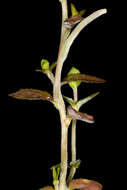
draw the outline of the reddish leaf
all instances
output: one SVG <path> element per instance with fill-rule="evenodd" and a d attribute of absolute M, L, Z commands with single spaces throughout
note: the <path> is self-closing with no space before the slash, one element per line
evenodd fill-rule
<path fill-rule="evenodd" d="M 69 117 L 73 119 L 81 120 L 89 123 L 94 123 L 94 117 L 85 113 L 79 112 L 74 109 L 70 106 L 69 105 L 67 111 L 68 117 Z"/>
<path fill-rule="evenodd" d="M 69 185 L 69 189 L 73 190 L 71 189 L 89 190 L 102 190 L 102 185 L 101 184 L 97 182 L 92 180 L 82 179 L 74 179 L 76 180 L 72 180 Z"/>
<path fill-rule="evenodd" d="M 79 15 L 74 15 L 76 16 L 72 16 L 68 18 L 64 21 L 64 26 L 65 24 L 66 28 L 70 28 L 71 29 L 73 27 L 82 20 L 85 19 Z"/>
<path fill-rule="evenodd" d="M 21 89 L 16 92 L 8 95 L 14 98 L 19 99 L 34 100 L 44 100 L 51 101 L 52 103 L 53 99 L 52 97 L 48 92 L 34 89 Z"/>
<path fill-rule="evenodd" d="M 95 76 L 88 75 L 82 74 L 73 74 L 71 75 L 70 75 L 65 78 L 64 78 L 63 82 L 64 82 L 79 81 L 89 83 L 105 83 L 106 81 L 106 80 L 99 78 Z"/>

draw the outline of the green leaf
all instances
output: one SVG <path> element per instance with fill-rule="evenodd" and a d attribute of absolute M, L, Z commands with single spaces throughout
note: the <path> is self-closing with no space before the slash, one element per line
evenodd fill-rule
<path fill-rule="evenodd" d="M 73 108 L 75 106 L 76 102 L 71 98 L 64 96 L 63 97 Z"/>
<path fill-rule="evenodd" d="M 48 70 L 49 68 L 49 61 L 45 59 L 42 59 L 41 62 L 41 66 L 42 70 Z"/>
<path fill-rule="evenodd" d="M 52 170 L 53 178 L 53 183 L 55 186 L 55 183 L 58 179 L 59 177 L 61 164 L 59 164 L 52 166 L 50 169 Z"/>
<path fill-rule="evenodd" d="M 70 167 L 80 168 L 79 167 L 81 163 L 81 160 L 75 160 L 77 161 L 72 162 L 74 161 L 70 162 Z"/>
<path fill-rule="evenodd" d="M 72 74 L 68 75 L 65 79 L 64 77 L 63 82 L 65 82 L 69 83 L 73 81 L 83 82 L 88 83 L 106 83 L 106 80 L 102 79 L 98 77 L 89 75 L 81 74 Z"/>
<path fill-rule="evenodd" d="M 84 9 L 80 11 L 79 14 L 81 16 L 83 16 L 86 12 L 86 10 Z"/>
<path fill-rule="evenodd" d="M 50 72 L 51 71 L 56 67 L 57 64 L 57 61 L 53 63 L 52 63 L 49 68 Z"/>
<path fill-rule="evenodd" d="M 72 3 L 71 4 L 71 10 L 72 16 L 78 15 L 79 13 L 76 9 L 75 5 Z"/>
<path fill-rule="evenodd" d="M 74 4 L 72 2 L 71 5 L 71 10 L 72 16 L 78 15 L 83 16 L 86 11 L 85 9 L 81 10 L 82 11 L 77 11 L 77 10 Z"/>
<path fill-rule="evenodd" d="M 79 70 L 74 67 L 73 66 L 67 75 L 68 76 L 67 79 L 69 76 L 69 79 L 71 75 L 75 74 L 79 74 L 81 72 Z M 75 81 L 73 82 L 69 82 L 69 85 L 72 89 L 77 88 L 78 88 L 78 86 L 82 83 L 79 81 Z"/>
<path fill-rule="evenodd" d="M 52 102 L 53 102 L 53 98 L 52 97 L 48 92 L 35 89 L 21 89 L 17 91 L 17 92 L 9 94 L 9 96 L 11 96 L 13 98 L 24 100 L 46 100 Z"/>
<path fill-rule="evenodd" d="M 69 189 L 71 190 L 75 189 L 90 190 L 102 190 L 102 188 L 103 188 L 101 184 L 93 180 L 84 179 L 80 178 L 82 179 L 76 179 L 72 180 L 69 184 Z"/>
<path fill-rule="evenodd" d="M 87 122 L 88 123 L 94 123 L 95 121 L 94 122 L 94 117 L 85 113 L 84 113 L 77 111 L 70 106 L 68 106 L 67 112 L 67 116 L 72 119 L 75 119 Z"/>
<path fill-rule="evenodd" d="M 84 98 L 84 99 L 79 100 L 76 104 L 77 110 L 79 110 L 81 106 L 88 102 L 89 101 L 100 93 L 101 92 L 96 92 L 98 93 L 93 93 L 93 94 L 89 96 Z"/>
<path fill-rule="evenodd" d="M 52 171 L 53 175 L 53 180 L 56 180 L 57 178 L 56 168 L 53 167 Z"/>

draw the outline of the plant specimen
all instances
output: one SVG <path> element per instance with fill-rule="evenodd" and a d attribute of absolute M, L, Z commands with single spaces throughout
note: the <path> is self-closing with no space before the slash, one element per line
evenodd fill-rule
<path fill-rule="evenodd" d="M 81 161 L 76 159 L 76 120 L 81 120 L 85 122 L 94 123 L 94 117 L 85 113 L 79 111 L 82 105 L 83 105 L 99 94 L 99 91 L 83 99 L 78 100 L 78 86 L 82 83 L 105 83 L 105 80 L 97 77 L 84 74 L 81 74 L 77 68 L 73 67 L 71 69 L 65 78 L 61 80 L 61 75 L 64 62 L 66 59 L 71 46 L 75 39 L 78 35 L 82 29 L 95 19 L 107 12 L 106 9 L 102 9 L 95 12 L 86 18 L 82 18 L 86 10 L 77 11 L 74 5 L 75 4 L 71 4 L 71 10 L 72 14 L 71 17 L 68 17 L 68 13 L 67 0 L 59 0 L 61 4 L 62 8 L 62 15 L 61 36 L 59 49 L 57 61 L 51 64 L 47 61 L 49 60 L 42 59 L 41 64 L 41 69 L 35 71 L 41 72 L 47 75 L 51 82 L 53 86 L 53 94 L 48 93 L 48 92 L 35 89 L 21 89 L 16 92 L 9 94 L 11 97 L 19 99 L 28 100 L 46 100 L 52 103 L 59 112 L 61 124 L 61 159 L 60 163 L 52 167 L 51 168 L 53 176 L 53 183 L 54 187 L 48 186 L 41 189 L 48 190 L 52 189 L 59 190 L 64 190 L 68 189 L 73 190 L 73 189 L 94 190 L 102 190 L 102 185 L 96 181 L 85 179 L 73 179 L 77 168 L 80 166 Z M 73 92 L 73 98 L 67 97 L 62 94 L 61 90 L 62 86 L 68 84 L 72 88 Z M 72 159 L 70 163 L 68 161 L 68 129 L 72 122 L 71 131 L 71 151 Z M 66 101 L 70 104 L 66 109 L 65 101 Z M 67 177 L 67 172 L 68 168 L 71 171 Z M 52 71 L 55 70 L 55 72 Z"/>

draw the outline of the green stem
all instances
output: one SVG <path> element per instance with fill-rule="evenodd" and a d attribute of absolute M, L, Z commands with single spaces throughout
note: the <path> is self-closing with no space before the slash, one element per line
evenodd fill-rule
<path fill-rule="evenodd" d="M 60 190 L 66 190 L 66 177 L 67 173 L 68 161 L 68 152 L 67 148 L 68 138 L 68 127 L 66 125 L 65 120 L 64 122 L 61 118 L 61 128 L 62 126 L 61 131 L 61 165 L 60 180 L 59 178 L 60 182 Z"/>
<path fill-rule="evenodd" d="M 67 119 L 66 114 L 65 104 L 62 96 L 61 89 L 61 75 L 63 63 L 62 61 L 63 53 L 62 55 L 62 50 L 64 46 L 65 40 L 67 39 L 68 35 L 68 31 L 64 26 L 64 20 L 68 17 L 67 0 L 60 0 L 62 7 L 62 19 L 61 34 L 61 38 L 59 50 L 57 62 L 55 76 L 53 92 L 54 101 L 56 106 L 58 110 L 60 115 L 61 125 L 61 167 L 59 183 L 59 189 L 61 190 L 65 190 L 67 189 L 66 182 L 67 169 L 68 163 L 67 164 L 68 156 L 67 146 L 68 140 L 68 126 L 66 122 Z"/>
<path fill-rule="evenodd" d="M 72 126 L 71 137 L 72 139 L 71 144 L 72 158 L 72 162 L 75 162 L 76 160 L 76 123 L 77 121 L 73 119 L 72 122 Z M 76 171 L 76 168 L 72 166 L 70 170 L 70 171 L 67 181 L 67 183 L 68 185 L 74 176 Z M 78 100 L 78 93 L 77 88 L 74 88 L 73 91 L 74 101 L 77 102 Z"/>

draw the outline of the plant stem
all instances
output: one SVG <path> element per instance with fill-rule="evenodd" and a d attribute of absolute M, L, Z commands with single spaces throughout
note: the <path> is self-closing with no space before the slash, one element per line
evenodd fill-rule
<path fill-rule="evenodd" d="M 63 102 L 63 99 L 61 93 L 61 73 L 63 64 L 62 59 L 63 55 L 62 54 L 62 50 L 64 46 L 64 44 L 69 34 L 70 30 L 66 29 L 64 25 L 64 20 L 67 19 L 68 15 L 67 0 L 58 0 L 61 2 L 62 10 L 62 17 L 61 32 L 61 37 L 59 51 L 58 56 L 56 69 L 55 76 L 54 91 L 54 101 L 59 102 L 57 101 Z"/>
<path fill-rule="evenodd" d="M 68 152 L 67 148 L 68 138 L 68 127 L 66 125 L 65 121 L 61 120 L 61 128 L 62 126 L 61 133 L 61 165 L 60 180 L 60 190 L 66 190 L 66 177 L 67 173 L 68 161 Z"/>
<path fill-rule="evenodd" d="M 69 32 L 64 26 L 64 20 L 68 17 L 67 0 L 60 0 L 62 7 L 62 19 L 61 34 L 61 38 L 59 50 L 57 62 L 55 76 L 53 92 L 53 95 L 55 103 L 60 115 L 61 125 L 61 167 L 59 183 L 59 189 L 61 190 L 65 190 L 67 189 L 66 182 L 67 169 L 68 163 L 67 164 L 68 156 L 67 148 L 68 138 L 68 127 L 66 121 L 67 117 L 66 116 L 66 112 L 65 105 L 61 92 L 61 73 L 63 64 L 62 59 L 62 51 L 61 51 L 67 38 L 69 34 Z"/>
<path fill-rule="evenodd" d="M 72 127 L 71 136 L 72 140 L 71 138 L 71 144 L 72 158 L 72 162 L 75 162 L 76 160 L 76 122 L 77 122 L 74 118 L 72 121 Z M 68 185 L 74 176 L 76 171 L 76 168 L 72 166 L 70 170 L 70 171 L 67 181 L 67 183 Z M 74 88 L 73 91 L 74 101 L 77 102 L 78 100 L 78 93 L 77 88 Z"/>

